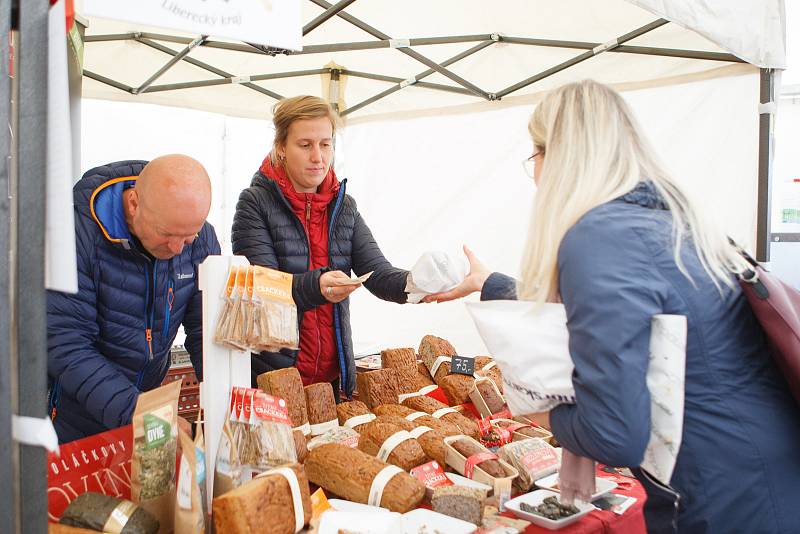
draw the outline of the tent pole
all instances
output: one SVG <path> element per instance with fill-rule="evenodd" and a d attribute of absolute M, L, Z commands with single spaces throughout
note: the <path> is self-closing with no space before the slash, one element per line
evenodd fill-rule
<path fill-rule="evenodd" d="M 132 94 L 134 92 L 133 88 L 125 84 L 121 83 L 88 70 L 84 69 L 83 71 L 83 75 L 89 78 L 105 84 L 125 92 Z"/>
<path fill-rule="evenodd" d="M 16 260 L 18 355 L 24 355 L 24 365 L 18 365 L 18 383 L 23 385 L 18 392 L 18 415 L 39 418 L 48 417 L 46 406 L 47 378 L 46 301 L 44 268 L 45 260 L 45 210 L 41 208 L 46 195 L 48 55 L 48 0 L 19 1 L 20 33 L 19 61 L 16 66 L 19 79 L 19 126 L 15 134 L 18 138 L 17 247 L 25 252 L 17 254 Z M 46 451 L 40 446 L 20 445 L 19 477 L 20 481 L 20 530 L 26 534 L 46 533 L 47 528 L 47 482 Z"/>
<path fill-rule="evenodd" d="M 478 87 L 417 52 L 407 47 L 398 47 L 396 49 L 431 68 L 467 89 L 477 96 L 490 100 L 490 95 Z M 337 15 L 355 26 L 379 39 L 392 42 L 392 38 L 386 34 L 358 19 L 344 12 L 339 12 Z M 310 0 L 316 4 L 327 9 L 331 7 L 331 4 L 324 0 Z"/>
<path fill-rule="evenodd" d="M 590 50 L 524 80 L 508 87 L 497 93 L 498 98 L 504 97 L 520 89 L 537 82 L 563 70 L 594 57 L 599 54 L 616 47 L 626 42 L 641 36 L 668 23 L 666 19 L 658 19 L 639 28 L 601 45 L 597 48 Z"/>
<path fill-rule="evenodd" d="M 756 251 L 756 260 L 765 262 L 770 260 L 771 200 L 774 142 L 773 133 L 775 110 L 775 89 L 774 70 L 761 68 L 760 73 L 760 95 L 759 124 L 758 183 L 757 220 Z"/>
<path fill-rule="evenodd" d="M 341 113 L 342 117 L 356 111 L 407 86 L 402 82 L 357 104 L 349 107 Z M 473 47 L 442 62 L 442 66 L 448 66 L 492 45 L 496 41 L 490 40 Z M 414 79 L 418 81 L 434 73 L 434 69 L 429 69 L 416 75 Z"/>
<path fill-rule="evenodd" d="M 302 31 L 302 35 L 305 36 L 342 10 L 346 8 L 356 0 L 341 0 L 341 1 L 327 9 L 321 14 L 303 27 Z"/>
<path fill-rule="evenodd" d="M 329 73 L 331 69 L 325 68 L 323 69 L 317 69 L 298 71 L 234 77 L 218 79 L 176 83 L 151 86 L 146 92 L 149 93 L 182 89 L 186 89 L 240 83 L 244 81 L 260 81 L 317 75 Z"/>
<path fill-rule="evenodd" d="M 215 74 L 224 78 L 233 78 L 234 75 L 211 65 L 191 57 L 186 56 L 181 59 L 188 63 Z M 141 43 L 162 52 L 175 56 L 177 52 L 157 42 L 139 37 L 135 39 Z M 248 82 L 241 85 L 250 89 L 254 90 L 279 101 L 283 96 L 253 83 Z"/>
<path fill-rule="evenodd" d="M 18 476 L 16 445 L 12 437 L 12 415 L 14 411 L 15 370 L 11 360 L 11 331 L 12 327 L 11 314 L 13 310 L 11 303 L 11 274 L 10 269 L 13 264 L 10 256 L 11 220 L 9 164 L 0 165 L 0 252 L 3 259 L 0 263 L 0 305 L 5 312 L 0 314 L 0 480 L 5 482 L 0 483 L 0 532 L 17 532 L 16 523 L 19 503 L 16 481 Z M 11 82 L 9 75 L 9 42 L 11 15 L 11 0 L 0 0 L 0 57 L 5 60 L 0 62 L 0 125 L 10 124 Z M 2 127 L 0 131 L 0 142 L 7 154 L 11 154 L 11 140 L 8 127 Z"/>
<path fill-rule="evenodd" d="M 205 34 L 196 38 L 181 51 L 174 56 L 163 66 L 149 78 L 137 88 L 134 89 L 133 94 L 139 94 L 145 92 L 152 84 L 155 81 L 176 64 L 184 57 L 188 55 L 193 49 L 205 42 L 209 38 Z"/>

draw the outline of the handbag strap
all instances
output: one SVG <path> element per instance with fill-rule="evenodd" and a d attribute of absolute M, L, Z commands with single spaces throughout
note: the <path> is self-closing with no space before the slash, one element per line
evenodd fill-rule
<path fill-rule="evenodd" d="M 751 285 L 757 296 L 763 300 L 769 298 L 769 291 L 760 279 L 758 271 L 759 267 L 763 273 L 765 270 L 761 264 L 756 260 L 740 246 L 729 236 L 728 241 L 734 248 L 745 260 L 751 267 L 745 271 L 736 273 L 737 277 L 741 283 L 746 283 Z"/>

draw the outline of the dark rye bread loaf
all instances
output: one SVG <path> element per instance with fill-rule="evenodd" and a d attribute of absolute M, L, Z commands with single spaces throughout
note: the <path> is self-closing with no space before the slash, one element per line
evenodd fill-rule
<path fill-rule="evenodd" d="M 424 376 L 420 374 L 416 367 L 408 367 L 404 368 L 396 368 L 395 370 L 398 382 L 398 394 L 405 394 L 414 393 L 429 385 Z"/>
<path fill-rule="evenodd" d="M 475 380 L 473 377 L 460 374 L 452 374 L 442 377 L 437 383 L 444 393 L 450 406 L 460 405 L 470 401 L 469 395 L 475 384 Z"/>
<path fill-rule="evenodd" d="M 306 402 L 306 397 L 303 388 L 302 380 L 297 369 L 293 367 L 289 367 L 263 373 L 257 377 L 257 383 L 259 388 L 268 394 L 277 397 L 282 398 L 286 401 L 292 426 L 297 427 L 301 426 L 308 422 Z"/>
<path fill-rule="evenodd" d="M 486 404 L 487 408 L 494 414 L 499 412 L 504 408 L 505 402 L 498 392 L 493 382 L 490 378 L 489 380 L 479 380 L 475 381 L 475 386 Z"/>
<path fill-rule="evenodd" d="M 453 424 L 459 428 L 463 434 L 467 435 L 475 439 L 479 439 L 479 430 L 477 424 L 459 413 L 455 412 L 450 412 L 441 416 L 440 419 L 446 422 Z M 448 406 L 430 397 L 424 396 L 416 396 L 404 400 L 403 405 L 418 411 L 426 412 L 432 414 L 443 408 L 448 408 Z"/>
<path fill-rule="evenodd" d="M 289 482 L 281 475 L 275 474 L 255 478 L 239 487 L 213 499 L 212 508 L 216 532 L 228 534 L 246 534 L 252 532 L 271 534 L 294 534 L 296 530 L 294 505 Z M 307 478 L 303 467 L 297 464 L 286 466 L 293 470 L 299 483 L 302 500 L 304 523 L 308 524 L 311 518 L 312 509 Z"/>
<path fill-rule="evenodd" d="M 365 425 L 360 434 L 358 449 L 376 457 L 385 441 L 399 432 L 404 431 L 403 427 L 377 419 Z M 427 457 L 416 439 L 412 438 L 401 442 L 393 449 L 386 459 L 388 463 L 395 465 L 407 472 L 411 469 L 428 461 Z"/>
<path fill-rule="evenodd" d="M 487 452 L 488 450 L 471 441 L 462 438 L 451 442 L 450 445 L 466 459 L 473 455 Z M 506 473 L 499 461 L 491 459 L 480 462 L 476 467 L 480 468 L 489 475 L 496 478 L 502 478 L 506 476 Z"/>
<path fill-rule="evenodd" d="M 377 474 L 389 465 L 361 451 L 339 444 L 331 443 L 317 447 L 310 452 L 305 465 L 306 473 L 310 481 L 324 489 L 327 493 L 332 493 L 350 501 L 367 504 L 372 483 Z M 421 482 L 407 473 L 400 472 L 392 477 L 385 486 L 379 505 L 397 513 L 404 513 L 417 507 L 425 495 L 425 487 Z"/>
<path fill-rule="evenodd" d="M 371 409 L 382 404 L 391 403 L 397 403 L 399 394 L 399 384 L 396 370 L 392 369 L 383 369 L 356 374 L 357 388 L 359 399 L 363 402 Z"/>
<path fill-rule="evenodd" d="M 392 368 L 403 368 L 416 367 L 417 362 L 416 355 L 413 348 L 399 348 L 397 349 L 388 349 L 381 351 L 381 364 L 383 369 Z"/>
<path fill-rule="evenodd" d="M 443 486 L 435 489 L 431 500 L 432 508 L 436 512 L 469 522 L 479 526 L 482 524 L 485 493 L 478 489 L 454 485 L 456 486 Z"/>

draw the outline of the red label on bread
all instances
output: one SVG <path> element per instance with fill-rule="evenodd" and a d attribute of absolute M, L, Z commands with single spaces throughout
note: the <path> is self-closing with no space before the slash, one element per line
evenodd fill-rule
<path fill-rule="evenodd" d="M 253 407 L 255 414 L 260 420 L 284 423 L 291 426 L 291 422 L 288 415 L 288 408 L 284 399 L 268 395 L 259 390 L 252 390 L 258 393 L 254 396 Z"/>
<path fill-rule="evenodd" d="M 505 407 L 500 411 L 490 416 L 490 419 L 496 419 L 501 418 L 510 419 L 513 417 L 508 407 Z"/>
<path fill-rule="evenodd" d="M 489 452 L 482 452 L 470 456 L 466 459 L 464 469 L 464 476 L 468 478 L 472 479 L 473 477 L 474 468 L 484 461 L 491 460 L 497 460 L 498 458 L 496 454 Z"/>
<path fill-rule="evenodd" d="M 423 464 L 410 470 L 410 474 L 416 478 L 428 488 L 435 488 L 441 486 L 450 486 L 454 484 L 446 475 L 440 464 L 434 460 L 425 464 Z"/>
<path fill-rule="evenodd" d="M 550 446 L 529 450 L 520 460 L 521 462 L 529 473 L 535 473 L 558 464 L 558 459 L 555 450 Z"/>

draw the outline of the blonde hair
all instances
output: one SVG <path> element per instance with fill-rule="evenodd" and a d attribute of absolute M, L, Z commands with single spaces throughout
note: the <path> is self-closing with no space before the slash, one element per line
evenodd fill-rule
<path fill-rule="evenodd" d="M 337 114 L 327 101 L 318 97 L 306 95 L 302 95 L 283 99 L 273 105 L 273 122 L 275 129 L 273 148 L 270 155 L 273 165 L 279 164 L 276 148 L 286 142 L 289 128 L 294 121 L 305 120 L 327 117 L 331 122 L 333 135 L 335 135 L 336 129 L 339 119 Z"/>
<path fill-rule="evenodd" d="M 680 248 L 685 238 L 690 236 L 702 266 L 721 291 L 720 282 L 732 288 L 731 272 L 741 270 L 741 261 L 722 233 L 702 220 L 697 211 L 681 189 L 663 168 L 639 127 L 629 107 L 620 95 L 609 87 L 590 80 L 561 86 L 545 97 L 532 114 L 528 127 L 536 149 L 545 153 L 523 258 L 519 295 L 522 299 L 544 302 L 558 294 L 557 254 L 562 240 L 569 229 L 590 210 L 629 192 L 641 181 L 650 180 L 669 209 L 673 222 L 674 260 L 681 272 L 693 282 L 681 259 Z"/>

